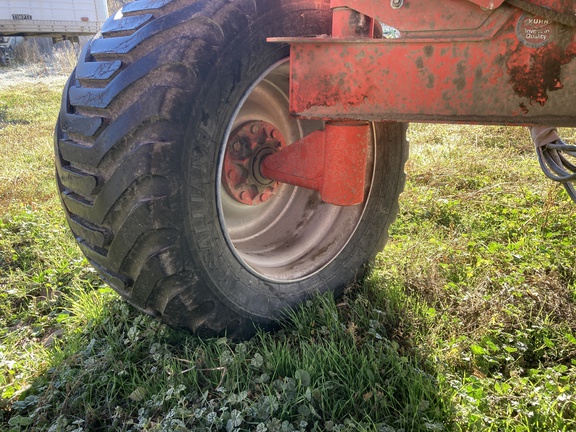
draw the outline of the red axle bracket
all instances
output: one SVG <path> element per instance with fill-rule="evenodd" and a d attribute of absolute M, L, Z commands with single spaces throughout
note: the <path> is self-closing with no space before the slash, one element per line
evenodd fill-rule
<path fill-rule="evenodd" d="M 261 174 L 268 179 L 276 181 L 319 191 L 323 201 L 331 204 L 343 206 L 357 205 L 364 201 L 369 146 L 371 142 L 372 131 L 368 122 L 337 122 L 326 124 L 325 129 L 314 132 L 289 146 L 265 158 L 260 167 Z"/>

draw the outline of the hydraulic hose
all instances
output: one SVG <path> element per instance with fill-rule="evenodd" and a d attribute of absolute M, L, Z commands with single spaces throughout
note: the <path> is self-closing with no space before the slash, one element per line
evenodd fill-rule
<path fill-rule="evenodd" d="M 563 184 L 571 199 L 576 203 L 576 189 L 573 182 L 576 181 L 576 146 L 564 143 L 557 134 L 556 128 L 536 126 L 531 128 L 531 133 L 535 146 L 540 166 L 545 175 L 552 180 L 559 182 Z"/>

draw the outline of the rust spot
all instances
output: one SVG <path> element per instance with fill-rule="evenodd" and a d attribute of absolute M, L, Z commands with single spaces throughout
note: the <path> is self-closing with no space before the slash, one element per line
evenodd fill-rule
<path fill-rule="evenodd" d="M 482 67 L 478 66 L 475 70 L 475 80 L 477 81 L 481 81 L 483 76 L 483 74 Z"/>
<path fill-rule="evenodd" d="M 419 56 L 416 60 L 416 67 L 419 69 L 423 69 L 424 67 L 424 65 L 422 57 Z"/>
<path fill-rule="evenodd" d="M 458 76 L 452 80 L 457 89 L 457 90 L 461 91 L 465 88 L 466 84 L 466 67 L 465 62 L 462 61 L 457 64 L 457 74 Z"/>
<path fill-rule="evenodd" d="M 548 92 L 562 89 L 563 85 L 561 79 L 561 67 L 566 64 L 570 63 L 576 55 L 574 45 L 569 46 L 566 50 L 562 49 L 558 44 L 553 43 L 544 47 L 537 49 L 527 49 L 519 45 L 509 58 L 507 64 L 508 71 L 513 88 L 516 94 L 529 99 L 531 103 L 537 103 L 544 107 L 548 99 Z M 524 105 L 521 109 L 525 110 L 526 106 Z"/>

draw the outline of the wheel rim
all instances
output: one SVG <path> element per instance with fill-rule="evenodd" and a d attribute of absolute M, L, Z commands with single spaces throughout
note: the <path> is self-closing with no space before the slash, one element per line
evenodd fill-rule
<path fill-rule="evenodd" d="M 354 234 L 369 200 L 369 191 L 374 167 L 368 170 L 366 198 L 363 204 L 351 207 L 339 207 L 322 202 L 318 192 L 285 184 L 268 185 L 269 194 L 264 200 L 257 197 L 266 186 L 253 193 L 249 200 L 245 193 L 241 199 L 240 194 L 255 177 L 251 169 L 254 162 L 243 162 L 246 182 L 238 181 L 238 175 L 230 182 L 230 162 L 232 149 L 240 136 L 251 138 L 245 132 L 257 123 L 276 130 L 277 143 L 264 140 L 260 147 L 252 144 L 253 159 L 262 154 L 262 148 L 280 147 L 298 140 L 323 126 L 323 122 L 296 120 L 290 117 L 288 107 L 289 63 L 283 60 L 272 67 L 258 79 L 238 106 L 231 122 L 228 126 L 225 141 L 222 146 L 218 171 L 219 187 L 217 192 L 220 223 L 230 248 L 240 262 L 250 271 L 261 278 L 276 282 L 290 282 L 308 278 L 332 263 L 342 251 Z M 373 165 L 373 145 L 370 152 L 369 163 Z M 256 186 L 249 184 L 253 192 Z"/>

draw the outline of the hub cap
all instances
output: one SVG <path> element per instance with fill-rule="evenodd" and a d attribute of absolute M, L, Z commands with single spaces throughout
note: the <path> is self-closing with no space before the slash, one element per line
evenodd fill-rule
<path fill-rule="evenodd" d="M 260 164 L 263 158 L 285 146 L 285 140 L 281 133 L 272 124 L 262 121 L 250 121 L 243 124 L 233 132 L 229 139 L 224 158 L 222 177 L 222 183 L 228 195 L 244 205 L 257 205 L 268 201 L 277 191 L 280 183 L 264 178 L 260 173 Z"/>

